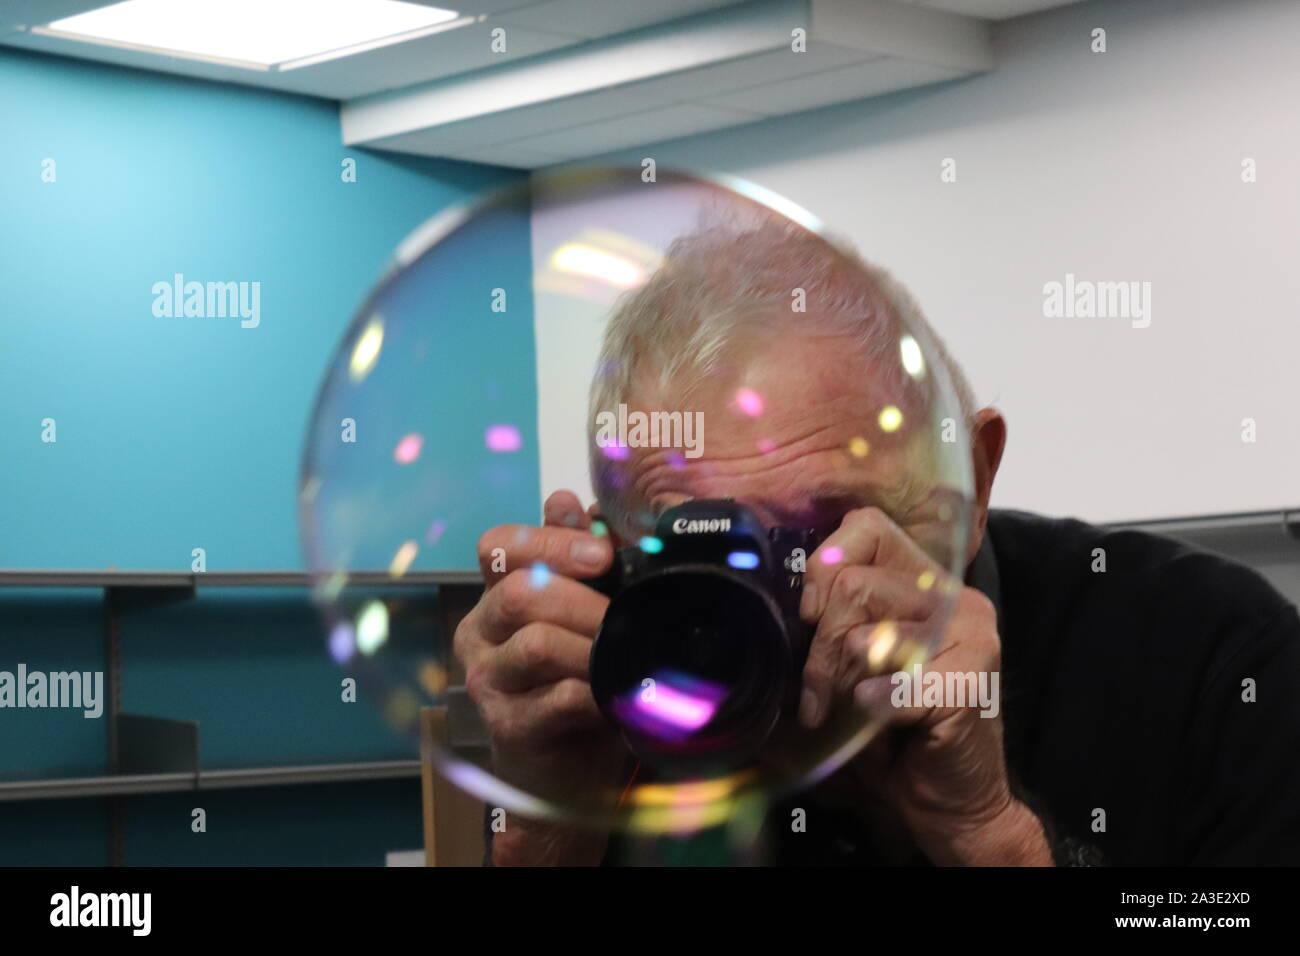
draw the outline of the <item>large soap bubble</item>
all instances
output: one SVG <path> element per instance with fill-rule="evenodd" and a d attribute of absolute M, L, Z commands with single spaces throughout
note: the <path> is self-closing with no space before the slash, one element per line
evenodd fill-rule
<path fill-rule="evenodd" d="M 494 807 L 613 829 L 681 833 L 734 818 L 831 774 L 867 742 L 888 717 L 880 681 L 923 665 L 945 628 L 967 557 L 971 478 L 965 416 L 939 350 L 897 286 L 829 238 L 809 214 L 750 184 L 657 171 L 600 168 L 541 174 L 429 221 L 398 248 L 393 266 L 355 317 L 326 372 L 307 437 L 300 494 L 303 535 L 333 656 L 393 725 L 414 736 L 422 708 L 437 708 L 444 736 L 431 755 L 441 771 Z M 590 585 L 612 599 L 594 642 L 584 633 L 579 663 L 514 681 L 521 700 L 563 700 L 578 717 L 541 741 L 519 726 L 501 727 L 480 692 L 467 696 L 447 614 L 386 582 L 423 572 L 478 569 L 520 612 L 534 594 L 561 594 L 577 576 L 551 562 L 519 559 L 537 544 L 544 498 L 565 482 L 588 505 L 588 473 L 599 510 L 566 515 L 563 534 L 603 536 L 620 549 L 610 573 Z M 854 624 L 848 642 L 828 619 L 817 636 L 798 614 L 805 569 L 889 563 L 895 601 Z M 872 507 L 903 531 L 906 556 L 858 553 L 865 531 L 828 541 L 846 513 Z M 828 698 L 813 728 L 798 717 L 809 642 L 829 668 Z"/>

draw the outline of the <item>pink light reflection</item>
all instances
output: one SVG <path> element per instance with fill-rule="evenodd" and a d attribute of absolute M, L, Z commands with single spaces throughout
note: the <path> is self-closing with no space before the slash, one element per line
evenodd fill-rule
<path fill-rule="evenodd" d="M 602 453 L 608 458 L 617 461 L 626 461 L 629 457 L 630 453 L 629 448 L 625 445 L 615 444 L 601 446 Z"/>
<path fill-rule="evenodd" d="M 752 389 L 742 388 L 737 391 L 735 401 L 742 412 L 750 417 L 757 417 L 763 414 L 764 406 L 762 397 Z"/>
<path fill-rule="evenodd" d="M 495 452 L 509 452 L 518 451 L 522 446 L 522 438 L 517 428 L 513 425 L 503 424 L 490 426 L 485 435 L 486 444 L 489 449 Z"/>
<path fill-rule="evenodd" d="M 637 688 L 613 702 L 614 715 L 629 728 L 664 741 L 684 740 L 708 724 L 713 718 L 727 693 L 720 685 L 667 671 L 657 676 L 653 690 Z"/>
<path fill-rule="evenodd" d="M 716 711 L 716 705 L 706 700 L 679 692 L 669 687 L 656 689 L 654 700 L 648 701 L 638 697 L 638 707 L 651 713 L 656 719 L 664 721 L 689 731 L 694 731 L 706 725 Z"/>
<path fill-rule="evenodd" d="M 401 465 L 413 463 L 419 456 L 423 445 L 423 439 L 421 435 L 412 433 L 401 439 L 394 452 L 394 460 Z"/>

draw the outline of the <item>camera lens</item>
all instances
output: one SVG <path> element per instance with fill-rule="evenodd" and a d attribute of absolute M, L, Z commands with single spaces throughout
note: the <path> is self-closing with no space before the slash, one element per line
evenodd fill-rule
<path fill-rule="evenodd" d="M 752 582 L 716 566 L 676 565 L 640 580 L 613 598 L 592 651 L 591 682 L 598 705 L 622 728 L 630 748 L 644 761 L 667 775 L 722 772 L 742 765 L 762 745 L 778 717 L 791 670 L 790 642 L 778 608 L 772 598 Z"/>

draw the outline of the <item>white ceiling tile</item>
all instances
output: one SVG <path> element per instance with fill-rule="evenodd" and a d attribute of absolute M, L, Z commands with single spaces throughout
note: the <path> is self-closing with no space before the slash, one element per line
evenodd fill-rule
<path fill-rule="evenodd" d="M 1000 20 L 1080 2 L 1082 0 L 920 0 L 919 5 L 989 20 Z"/>
<path fill-rule="evenodd" d="M 705 15 L 702 22 L 683 21 L 602 41 L 589 41 L 564 51 L 511 64 L 344 102 L 340 110 L 346 143 L 387 138 L 420 129 L 468 121 L 608 90 L 613 91 L 690 70 L 788 47 L 788 19 L 803 0 L 780 0 L 734 7 L 734 16 Z M 663 96 L 641 91 L 645 107 L 662 105 Z"/>
<path fill-rule="evenodd" d="M 536 4 L 540 0 L 409 0 L 427 6 L 440 6 L 446 9 L 452 9 L 463 15 L 492 15 Z"/>
<path fill-rule="evenodd" d="M 704 103 L 774 116 L 818 107 L 954 78 L 969 72 L 922 62 L 892 57 L 881 57 L 862 64 L 802 77 L 789 81 L 756 86 L 750 89 L 704 99 Z"/>
<path fill-rule="evenodd" d="M 650 98 L 636 84 L 626 87 L 620 87 L 548 101 L 522 108 L 497 112 L 479 117 L 434 127 L 454 140 L 466 143 L 490 144 L 552 132 L 557 130 L 615 118 L 665 104 L 662 100 Z"/>
<path fill-rule="evenodd" d="M 367 144 L 367 148 L 374 148 L 395 152 L 523 168 L 537 168 L 561 161 L 567 157 L 535 149 L 511 146 L 494 146 L 478 144 L 466 144 L 449 141 L 436 130 L 424 130 Z"/>
<path fill-rule="evenodd" d="M 537 151 L 507 146 L 459 148 L 439 155 L 447 158 L 470 162 L 484 163 L 520 169 L 534 169 L 556 164 L 563 161 L 567 158 Z"/>
<path fill-rule="evenodd" d="M 680 105 L 629 115 L 617 120 L 591 124 L 510 142 L 502 145 L 560 155 L 565 159 L 577 158 L 643 143 L 675 138 L 749 122 L 761 117 L 744 111 L 691 104 Z"/>
<path fill-rule="evenodd" d="M 582 42 L 582 38 L 566 34 L 518 28 L 508 31 L 506 53 L 493 53 L 491 46 L 491 20 L 416 39 L 278 74 L 277 88 L 339 99 L 353 98 L 526 59 L 538 54 Z"/>
<path fill-rule="evenodd" d="M 696 69 L 678 72 L 617 88 L 632 93 L 642 93 L 644 105 L 660 105 L 673 102 L 700 100 L 705 94 L 722 93 L 749 88 L 760 83 L 781 81 L 809 73 L 819 72 L 864 61 L 870 57 L 861 51 L 819 43 L 803 53 L 796 53 L 785 47 L 753 55 L 730 59 Z"/>
<path fill-rule="evenodd" d="M 736 3 L 741 0 L 639 0 L 544 0 L 493 18 L 495 22 L 566 33 L 577 33 L 590 38 L 602 37 L 692 15 Z"/>
<path fill-rule="evenodd" d="M 435 127 L 455 143 L 494 143 L 553 132 L 683 102 L 699 101 L 702 91 L 731 91 L 750 87 L 761 81 L 797 75 L 862 60 L 864 55 L 857 51 L 839 50 L 820 43 L 818 54 L 795 54 L 785 51 L 740 58 L 700 69 L 673 73 L 658 79 L 608 88 L 593 93 L 563 98 L 509 111 L 500 112 Z"/>

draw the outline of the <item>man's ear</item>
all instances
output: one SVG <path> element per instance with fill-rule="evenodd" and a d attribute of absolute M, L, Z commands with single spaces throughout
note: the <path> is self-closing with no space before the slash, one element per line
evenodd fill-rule
<path fill-rule="evenodd" d="M 967 563 L 973 560 L 980 547 L 985 530 L 992 487 L 1006 445 L 1007 429 L 1005 419 L 997 409 L 990 407 L 979 411 L 975 416 L 972 428 L 972 453 L 974 484 L 974 492 L 971 541 L 968 550 Z"/>

